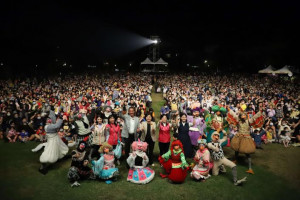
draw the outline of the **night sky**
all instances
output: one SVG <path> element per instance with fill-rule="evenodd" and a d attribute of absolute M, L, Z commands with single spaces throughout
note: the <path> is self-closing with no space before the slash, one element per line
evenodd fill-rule
<path fill-rule="evenodd" d="M 190 1 L 186 0 L 176 1 L 140 1 L 97 1 L 97 4 L 84 1 L 76 3 L 72 1 L 53 1 L 49 3 L 42 1 L 29 1 L 1 3 L 0 10 L 0 25 L 1 47 L 0 61 L 11 68 L 22 70 L 34 68 L 37 63 L 39 67 L 48 68 L 63 62 L 72 64 L 74 68 L 81 68 L 88 65 L 96 65 L 101 67 L 105 61 L 125 66 L 131 61 L 136 64 L 145 59 L 149 49 L 140 44 L 142 37 L 146 38 L 153 34 L 161 37 L 161 56 L 170 63 L 170 67 L 183 69 L 187 63 L 203 67 L 203 60 L 208 60 L 212 66 L 217 66 L 222 69 L 231 69 L 247 71 L 259 69 L 270 64 L 278 68 L 288 65 L 299 66 L 299 35 L 300 13 L 296 1 L 278 1 L 266 2 L 257 0 L 247 1 L 216 1 L 206 0 Z M 166 57 L 167 53 L 171 57 Z"/>

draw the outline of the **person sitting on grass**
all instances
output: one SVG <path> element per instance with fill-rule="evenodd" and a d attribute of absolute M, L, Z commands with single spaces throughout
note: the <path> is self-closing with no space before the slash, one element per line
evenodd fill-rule
<path fill-rule="evenodd" d="M 30 140 L 29 135 L 29 133 L 23 129 L 22 129 L 20 133 L 19 134 L 18 138 L 21 143 L 25 143 Z"/>
<path fill-rule="evenodd" d="M 10 128 L 8 129 L 6 137 L 9 142 L 12 143 L 16 142 L 16 138 L 17 139 L 19 134 L 16 130 L 15 128 L 15 124 L 13 121 L 10 125 Z"/>
<path fill-rule="evenodd" d="M 31 136 L 36 140 L 42 142 L 42 143 L 46 141 L 46 133 L 42 124 L 41 124 L 36 132 Z"/>
<path fill-rule="evenodd" d="M 291 133 L 292 131 L 287 127 L 285 127 L 281 132 L 280 136 L 280 140 L 286 148 L 289 147 L 289 144 L 291 140 Z"/>
<path fill-rule="evenodd" d="M 266 126 L 265 130 L 267 130 L 266 132 L 266 136 L 264 140 L 263 140 L 265 144 L 274 142 L 276 137 L 276 133 L 275 135 L 276 130 L 274 130 L 274 128 L 267 126 Z"/>
<path fill-rule="evenodd" d="M 263 149 L 262 146 L 262 136 L 266 134 L 266 132 L 262 129 L 261 131 L 258 127 L 257 130 L 256 128 L 252 134 L 251 132 L 251 135 L 254 140 L 256 147 L 256 149 Z"/>
<path fill-rule="evenodd" d="M 198 149 L 194 158 L 197 164 L 195 165 L 191 174 L 191 178 L 198 180 L 199 180 L 202 182 L 203 182 L 210 177 L 209 171 L 211 170 L 213 166 L 213 161 L 212 163 L 211 158 L 209 150 L 207 148 L 207 144 L 206 139 L 202 139 L 200 138 L 199 137 L 198 142 L 199 149 Z"/>

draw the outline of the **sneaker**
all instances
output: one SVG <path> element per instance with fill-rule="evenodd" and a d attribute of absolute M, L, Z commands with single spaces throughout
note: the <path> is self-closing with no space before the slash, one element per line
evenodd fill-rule
<path fill-rule="evenodd" d="M 72 187 L 76 186 L 76 187 L 80 186 L 80 182 L 79 184 L 76 180 L 71 186 Z"/>
<path fill-rule="evenodd" d="M 235 182 L 234 183 L 235 186 L 238 186 L 247 181 L 247 177 L 243 177 L 245 178 L 238 180 Z"/>
<path fill-rule="evenodd" d="M 154 163 L 150 166 L 154 167 L 156 165 Z"/>

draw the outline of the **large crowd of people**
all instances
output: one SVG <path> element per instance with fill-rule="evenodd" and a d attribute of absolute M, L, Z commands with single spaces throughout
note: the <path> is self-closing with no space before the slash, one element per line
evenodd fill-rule
<path fill-rule="evenodd" d="M 36 152 L 43 148 L 45 149 L 40 158 L 41 166 L 39 170 L 42 174 L 47 174 L 47 165 L 65 157 L 70 157 L 72 161 L 68 176 L 72 186 L 79 186 L 79 179 L 102 179 L 111 184 L 118 176 L 118 167 L 124 156 L 129 172 L 127 181 L 142 184 L 150 182 L 154 177 L 155 172 L 152 168 L 155 164 L 154 146 L 157 142 L 160 150 L 159 162 L 166 172 L 162 177 L 178 183 L 183 182 L 187 175 L 187 171 L 191 170 L 191 177 L 197 180 L 205 181 L 211 174 L 218 175 L 220 171 L 226 171 L 224 166 L 231 167 L 234 185 L 239 185 L 247 179 L 237 179 L 236 160 L 231 161 L 224 157 L 223 146 L 229 146 L 235 151 L 236 159 L 239 153 L 246 154 L 249 166 L 247 173 L 254 174 L 251 163 L 251 155 L 257 149 L 263 149 L 263 145 L 270 143 L 281 143 L 286 147 L 292 145 L 297 146 L 300 142 L 300 104 L 299 83 L 282 77 L 234 74 L 227 75 L 191 74 L 174 75 L 170 74 L 157 75 L 141 74 L 125 74 L 107 75 L 73 75 L 45 79 L 41 81 L 33 79 L 0 80 L 0 138 L 10 143 L 36 141 L 40 144 L 31 151 Z M 151 93 L 161 93 L 165 101 L 159 112 L 155 113 L 153 109 Z M 194 158 L 195 164 L 188 164 L 186 158 Z"/>

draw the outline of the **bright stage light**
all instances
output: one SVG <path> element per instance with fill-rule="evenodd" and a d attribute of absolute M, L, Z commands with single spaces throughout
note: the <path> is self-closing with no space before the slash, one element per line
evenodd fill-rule
<path fill-rule="evenodd" d="M 156 40 L 154 40 L 153 43 L 156 44 L 159 42 Z"/>

